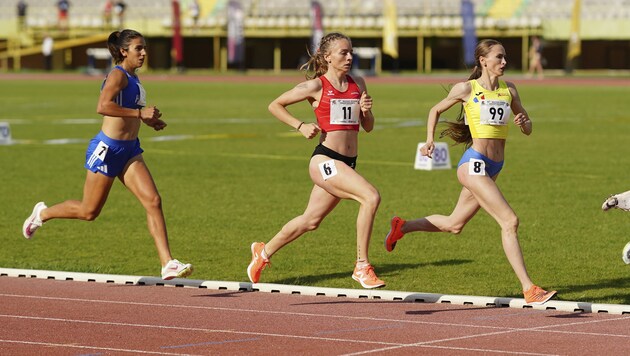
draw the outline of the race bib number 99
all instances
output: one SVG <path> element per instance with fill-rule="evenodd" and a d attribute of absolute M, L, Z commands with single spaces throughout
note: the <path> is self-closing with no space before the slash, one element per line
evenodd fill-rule
<path fill-rule="evenodd" d="M 486 125 L 506 125 L 509 118 L 511 114 L 511 109 L 509 103 L 505 101 L 497 100 L 485 100 L 481 102 L 480 109 L 480 123 Z"/>
<path fill-rule="evenodd" d="M 335 125 L 355 125 L 359 124 L 359 118 L 360 110 L 359 99 L 330 99 L 330 124 Z"/>

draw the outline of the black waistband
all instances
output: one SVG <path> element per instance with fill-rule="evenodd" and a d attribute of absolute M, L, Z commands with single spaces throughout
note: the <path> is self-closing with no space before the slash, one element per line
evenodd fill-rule
<path fill-rule="evenodd" d="M 353 157 L 349 157 L 341 154 L 333 150 L 328 148 L 320 143 L 315 149 L 312 156 L 319 154 L 324 155 L 335 160 L 341 161 L 345 163 L 354 170 L 356 166 L 357 156 Z"/>

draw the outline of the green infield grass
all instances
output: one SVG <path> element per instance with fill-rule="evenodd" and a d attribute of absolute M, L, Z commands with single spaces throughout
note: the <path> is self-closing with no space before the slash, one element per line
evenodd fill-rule
<path fill-rule="evenodd" d="M 274 82 L 246 84 L 228 81 L 222 82 L 144 81 L 149 103 L 159 106 L 169 127 L 158 133 L 145 126 L 140 133 L 145 159 L 161 192 L 173 257 L 195 264 L 194 279 L 246 281 L 252 241 L 268 241 L 287 221 L 303 212 L 312 186 L 306 167 L 317 140 L 308 141 L 271 116 L 267 110 L 268 102 L 295 84 Z M 621 250 L 630 239 L 630 214 L 617 210 L 601 212 L 601 204 L 609 194 L 630 190 L 630 116 L 625 110 L 629 87 L 522 84 L 515 80 L 524 104 L 534 123 L 532 136 L 523 136 L 512 124 L 506 150 L 506 160 L 498 184 L 520 219 L 519 238 L 532 281 L 547 289 L 558 289 L 560 300 L 630 304 L 630 267 L 622 262 Z M 100 130 L 100 118 L 95 111 L 101 78 L 90 80 L 4 80 L 0 82 L 0 120 L 10 124 L 15 145 L 0 146 L 0 267 L 158 276 L 160 267 L 141 204 L 117 181 L 101 214 L 95 221 L 53 220 L 42 227 L 31 242 L 21 236 L 22 223 L 39 200 L 51 205 L 64 200 L 81 198 L 85 171 L 83 167 L 87 141 Z M 519 284 L 502 250 L 499 225 L 481 210 L 459 235 L 420 233 L 406 235 L 393 253 L 387 253 L 382 245 L 393 214 L 409 219 L 436 213 L 450 214 L 461 189 L 454 170 L 420 171 L 413 168 L 417 143 L 426 139 L 426 116 L 431 106 L 445 96 L 448 84 L 369 84 L 377 125 L 372 133 L 361 132 L 358 171 L 380 190 L 382 201 L 375 222 L 369 256 L 379 276 L 387 282 L 387 290 L 492 296 L 522 297 Z M 272 267 L 264 271 L 260 282 L 347 288 L 361 288 L 351 277 L 355 258 L 357 202 L 344 200 L 319 227 L 278 252 L 272 259 Z M 306 102 L 289 107 L 292 113 L 307 122 L 315 118 Z M 450 156 L 454 167 L 463 152 L 463 146 L 450 146 Z M 442 117 L 453 120 L 458 110 L 452 109 Z"/>

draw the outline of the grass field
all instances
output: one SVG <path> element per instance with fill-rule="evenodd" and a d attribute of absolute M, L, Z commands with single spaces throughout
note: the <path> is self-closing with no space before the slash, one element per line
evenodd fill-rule
<path fill-rule="evenodd" d="M 155 81 L 145 82 L 150 104 L 157 104 L 169 126 L 159 134 L 143 127 L 141 137 L 145 157 L 162 195 L 174 257 L 195 264 L 194 279 L 246 281 L 252 241 L 268 241 L 287 221 L 303 211 L 312 185 L 307 172 L 308 160 L 316 142 L 301 138 L 266 112 L 267 104 L 292 83 L 266 83 Z M 630 239 L 628 214 L 617 210 L 605 213 L 599 209 L 607 195 L 630 189 L 630 147 L 627 143 L 630 125 L 624 99 L 630 95 L 630 87 L 524 84 L 516 80 L 524 104 L 534 123 L 534 133 L 528 138 L 512 126 L 499 185 L 520 219 L 520 239 L 528 269 L 535 283 L 559 290 L 559 299 L 605 303 L 630 303 L 630 268 L 621 261 L 621 249 Z M 0 87 L 0 121 L 10 122 L 15 145 L 0 146 L 0 267 L 157 276 L 160 268 L 141 205 L 118 181 L 100 217 L 94 222 L 55 220 L 46 224 L 31 242 L 22 238 L 20 228 L 36 202 L 43 201 L 50 205 L 67 199 L 80 199 L 85 172 L 83 166 L 86 143 L 101 127 L 95 109 L 101 77 L 90 80 L 2 80 Z M 451 212 L 460 190 L 454 171 L 418 171 L 413 169 L 416 145 L 425 139 L 425 119 L 429 108 L 446 94 L 440 84 L 389 84 L 369 83 L 378 125 L 372 133 L 361 133 L 358 171 L 378 188 L 383 198 L 376 220 L 370 252 L 372 264 L 391 290 L 456 294 L 523 297 L 517 280 L 503 253 L 498 225 L 484 212 L 480 212 L 459 235 L 418 233 L 405 236 L 392 254 L 385 251 L 382 243 L 394 213 L 406 219 Z M 355 257 L 355 225 L 358 203 L 346 200 L 318 228 L 274 255 L 271 268 L 264 271 L 260 282 L 360 288 L 350 277 Z M 307 104 L 298 104 L 290 111 L 307 122 L 315 119 Z M 458 161 L 463 149 L 459 145 L 450 149 L 453 165 Z M 51 144 L 48 140 L 72 139 L 67 144 Z M 444 117 L 455 117 L 454 110 Z"/>

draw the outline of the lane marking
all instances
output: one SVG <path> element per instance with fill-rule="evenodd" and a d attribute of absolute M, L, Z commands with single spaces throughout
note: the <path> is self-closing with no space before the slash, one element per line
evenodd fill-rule
<path fill-rule="evenodd" d="M 339 319 L 390 322 L 397 322 L 415 324 L 468 327 L 472 328 L 493 329 L 505 330 L 505 327 L 484 326 L 464 324 L 436 322 L 432 322 L 413 320 L 407 320 L 384 318 L 357 316 L 348 316 L 332 314 L 320 314 L 297 312 L 276 311 L 253 309 L 200 306 L 149 303 L 141 302 L 98 300 L 74 298 L 39 296 L 8 294 L 0 294 L 3 297 L 12 297 L 30 299 L 55 300 L 66 302 L 81 302 L 90 303 L 113 304 L 171 308 L 211 310 L 250 313 L 271 314 L 295 316 L 313 317 L 317 317 Z M 11 315 L 4 315 L 0 314 L 0 317 L 11 317 Z"/>
<path fill-rule="evenodd" d="M 297 335 L 273 333 L 231 330 L 213 329 L 190 327 L 144 324 L 138 324 L 117 322 L 95 321 L 60 318 L 36 317 L 0 314 L 0 317 L 17 319 L 47 321 L 55 322 L 113 326 L 130 327 L 150 329 L 184 331 L 189 331 L 207 333 L 217 333 L 277 337 L 281 338 L 300 339 L 326 341 L 343 342 L 380 345 L 403 346 L 406 344 L 388 342 L 384 342 L 365 340 L 359 340 L 336 338 L 322 337 L 302 335 Z"/>
<path fill-rule="evenodd" d="M 244 342 L 257 341 L 261 339 L 259 338 L 249 338 L 245 339 L 229 340 L 219 341 L 207 342 L 191 344 L 178 345 L 168 346 L 161 346 L 161 348 L 168 349 L 184 348 L 201 346 L 212 345 L 219 345 L 231 343 L 239 343 Z"/>
<path fill-rule="evenodd" d="M 597 333 L 577 332 L 571 331 L 547 330 L 545 329 L 552 328 L 590 324 L 595 323 L 630 319 L 630 317 L 621 317 L 603 320 L 593 320 L 564 324 L 555 324 L 529 328 L 520 329 L 514 328 L 504 328 L 509 330 L 492 332 L 474 335 L 468 335 L 457 337 L 433 340 L 411 344 L 404 346 L 395 346 L 384 348 L 363 351 L 361 352 L 345 354 L 346 356 L 355 355 L 362 355 L 370 353 L 388 351 L 408 347 L 415 347 L 417 346 L 424 347 L 436 343 L 478 338 L 480 337 L 501 335 L 510 333 L 523 332 L 550 332 L 573 335 L 580 335 L 601 336 L 608 337 L 612 336 L 626 338 L 630 338 L 630 335 L 605 334 Z M 519 354 L 536 355 L 555 355 L 551 354 L 529 353 L 520 351 L 516 352 L 489 350 L 480 350 L 482 351 Z M 464 351 L 469 349 L 463 348 Z M 443 347 L 447 349 L 451 347 Z"/>
<path fill-rule="evenodd" d="M 9 297 L 31 299 L 52 300 L 66 302 L 75 302 L 108 304 L 129 305 L 151 307 L 193 309 L 226 311 L 248 313 L 273 314 L 282 315 L 327 318 L 385 322 L 445 326 L 453 326 L 483 329 L 496 329 L 505 332 L 531 331 L 550 332 L 562 334 L 581 334 L 593 336 L 602 336 L 611 337 L 630 338 L 630 335 L 556 330 L 545 330 L 545 329 L 562 327 L 567 326 L 573 326 L 629 320 L 630 315 L 617 316 L 606 319 L 587 320 L 570 323 L 560 323 L 528 328 L 519 328 L 511 327 L 467 324 L 412 320 L 358 316 L 354 316 L 333 314 L 321 314 L 298 312 L 276 311 L 268 310 L 233 308 L 202 306 L 167 304 L 156 303 L 90 299 L 26 295 L 0 293 L 0 297 Z M 21 317 L 5 314 L 0 314 L 0 317 Z"/>
<path fill-rule="evenodd" d="M 0 339 L 0 343 L 9 343 L 31 345 L 43 346 L 50 347 L 63 347 L 70 348 L 89 349 L 111 351 L 120 352 L 137 353 L 146 354 L 169 355 L 176 355 L 183 356 L 181 355 L 196 356 L 193 354 L 172 353 L 130 349 L 110 348 L 106 347 L 90 346 L 71 344 L 52 343 L 40 342 L 17 340 L 10 340 Z"/>
<path fill-rule="evenodd" d="M 506 330 L 480 334 L 426 341 L 411 344 L 364 340 L 346 339 L 283 334 L 239 331 L 231 330 L 223 330 L 200 328 L 158 325 L 138 324 L 114 322 L 92 321 L 61 318 L 33 317 L 22 316 L 0 315 L 2 317 L 70 323 L 80 323 L 96 325 L 104 325 L 169 330 L 202 332 L 252 335 L 299 339 L 367 344 L 378 345 L 390 345 L 387 347 L 363 351 L 355 353 L 344 354 L 347 355 L 361 355 L 371 353 L 414 347 L 477 351 L 498 353 L 555 356 L 556 354 L 533 353 L 520 351 L 516 352 L 512 351 L 455 347 L 435 345 L 430 345 L 435 343 L 444 342 L 498 335 L 533 330 L 538 328 L 518 329 Z M 77 347 L 86 348 L 92 348 L 87 346 L 73 346 Z M 142 353 L 155 353 L 146 351 Z M 196 344 L 189 344 L 192 346 Z"/>
<path fill-rule="evenodd" d="M 485 307 L 507 307 L 519 309 L 546 310 L 553 310 L 570 313 L 581 312 L 587 314 L 593 313 L 597 314 L 626 315 L 630 314 L 630 305 L 616 304 L 605 304 L 571 301 L 560 301 L 552 300 L 542 305 L 529 305 L 521 298 L 457 295 L 451 295 L 435 293 L 410 292 L 383 290 L 371 290 L 351 289 L 260 283 L 255 284 L 244 282 L 180 279 L 165 281 L 159 278 L 144 276 L 134 276 L 56 271 L 17 269 L 0 267 L 0 276 L 34 278 L 120 284 L 129 285 L 147 285 L 171 287 L 206 288 L 214 290 L 246 291 L 253 292 L 292 294 L 311 296 L 343 297 L 354 299 L 378 299 L 394 301 L 433 303 L 437 304 L 444 303 L 455 305 L 467 305 Z"/>

